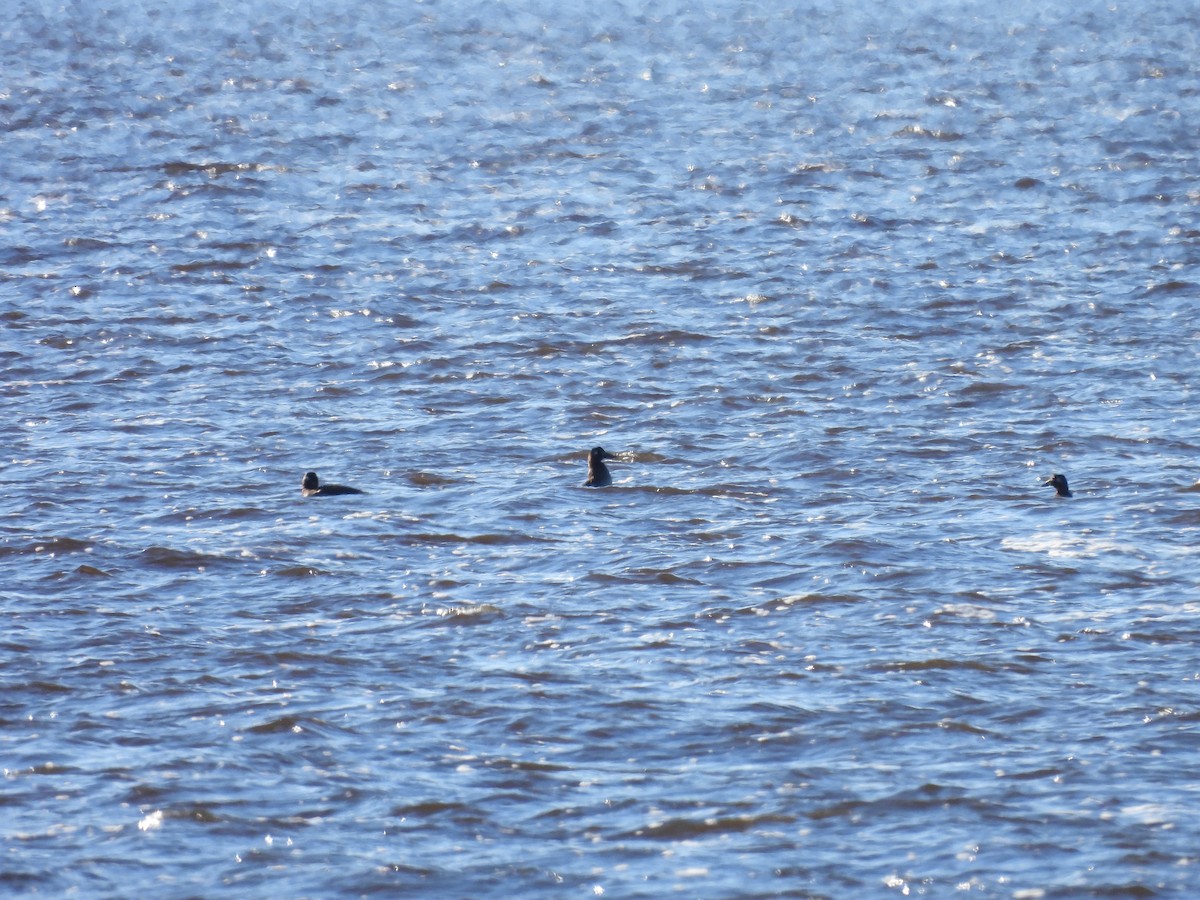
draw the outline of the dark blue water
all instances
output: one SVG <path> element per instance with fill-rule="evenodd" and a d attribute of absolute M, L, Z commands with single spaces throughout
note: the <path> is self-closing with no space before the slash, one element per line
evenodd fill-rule
<path fill-rule="evenodd" d="M 177 0 L 100 12 L 85 5 L 23 4 L 0 25 L 0 450 L 0 841 L 0 894 L 286 897 L 1190 896 L 1197 868 L 1200 684 L 1197 362 L 1200 212 L 1200 15 L 1192 4 L 743 4 L 423 3 L 224 6 Z M 613 488 L 583 489 L 588 448 L 615 452 Z M 361 496 L 302 499 L 306 471 L 367 491 Z M 1056 471 L 1070 477 L 1072 499 L 1041 485 Z"/>

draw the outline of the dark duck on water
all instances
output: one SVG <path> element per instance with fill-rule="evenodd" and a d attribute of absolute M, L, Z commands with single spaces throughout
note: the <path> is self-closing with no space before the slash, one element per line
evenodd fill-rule
<path fill-rule="evenodd" d="M 1043 483 L 1043 486 L 1052 486 L 1056 488 L 1056 497 L 1071 497 L 1072 493 L 1069 488 L 1067 478 L 1061 474 L 1054 474 L 1050 479 Z"/>
<path fill-rule="evenodd" d="M 302 482 L 302 497 L 321 497 L 356 494 L 363 494 L 364 492 L 356 488 L 334 484 L 321 485 L 316 472 L 307 472 L 304 476 Z"/>
<path fill-rule="evenodd" d="M 604 462 L 605 459 L 616 459 L 614 455 L 607 452 L 601 447 L 597 446 L 591 449 L 588 458 L 588 476 L 584 486 L 595 487 L 606 487 L 612 484 L 611 474 Z"/>

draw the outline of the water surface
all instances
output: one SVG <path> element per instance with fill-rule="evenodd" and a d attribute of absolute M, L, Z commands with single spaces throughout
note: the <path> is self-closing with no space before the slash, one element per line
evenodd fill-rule
<path fill-rule="evenodd" d="M 0 448 L 2 892 L 56 896 L 948 896 L 1188 895 L 1196 860 L 1199 679 L 1196 450 L 1199 24 L 1190 4 L 787 4 L 632 5 L 427 3 L 213 6 L 177 0 L 110 11 L 27 3 L 1 26 Z M 583 489 L 587 449 L 617 452 L 612 489 Z M 367 490 L 365 496 L 301 500 L 304 471 Z M 1063 471 L 1076 495 L 1060 501 L 1041 483 Z"/>

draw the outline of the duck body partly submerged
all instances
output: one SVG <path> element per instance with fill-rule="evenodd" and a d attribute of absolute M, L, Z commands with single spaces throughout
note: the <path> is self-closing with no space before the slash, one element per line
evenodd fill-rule
<path fill-rule="evenodd" d="M 588 458 L 588 477 L 584 484 L 589 487 L 609 487 L 612 483 L 612 475 L 603 461 L 607 459 L 616 459 L 614 455 L 607 452 L 601 447 L 597 446 L 591 449 Z"/>
<path fill-rule="evenodd" d="M 335 484 L 321 485 L 316 472 L 307 472 L 304 476 L 302 482 L 302 497 L 322 497 L 357 494 L 364 494 L 362 490 L 347 486 Z"/>
<path fill-rule="evenodd" d="M 1043 486 L 1051 486 L 1056 488 L 1056 496 L 1061 497 L 1071 497 L 1072 493 L 1069 487 L 1068 482 L 1065 476 L 1061 474 L 1054 474 L 1050 479 L 1043 483 Z"/>

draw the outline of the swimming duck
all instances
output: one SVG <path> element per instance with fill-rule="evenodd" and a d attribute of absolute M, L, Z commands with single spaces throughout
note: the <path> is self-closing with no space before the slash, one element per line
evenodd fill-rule
<path fill-rule="evenodd" d="M 588 476 L 584 486 L 597 487 L 606 487 L 612 485 L 612 477 L 603 460 L 608 459 L 616 459 L 614 455 L 607 452 L 601 447 L 597 446 L 590 450 L 588 460 Z"/>
<path fill-rule="evenodd" d="M 1052 478 L 1043 483 L 1043 486 L 1052 486 L 1056 488 L 1056 496 L 1061 497 L 1071 497 L 1072 493 L 1069 488 L 1067 478 L 1061 474 L 1054 474 Z"/>
<path fill-rule="evenodd" d="M 302 482 L 302 493 L 303 497 L 361 494 L 365 492 L 355 488 L 337 484 L 321 485 L 316 472 L 307 472 L 304 476 Z"/>

